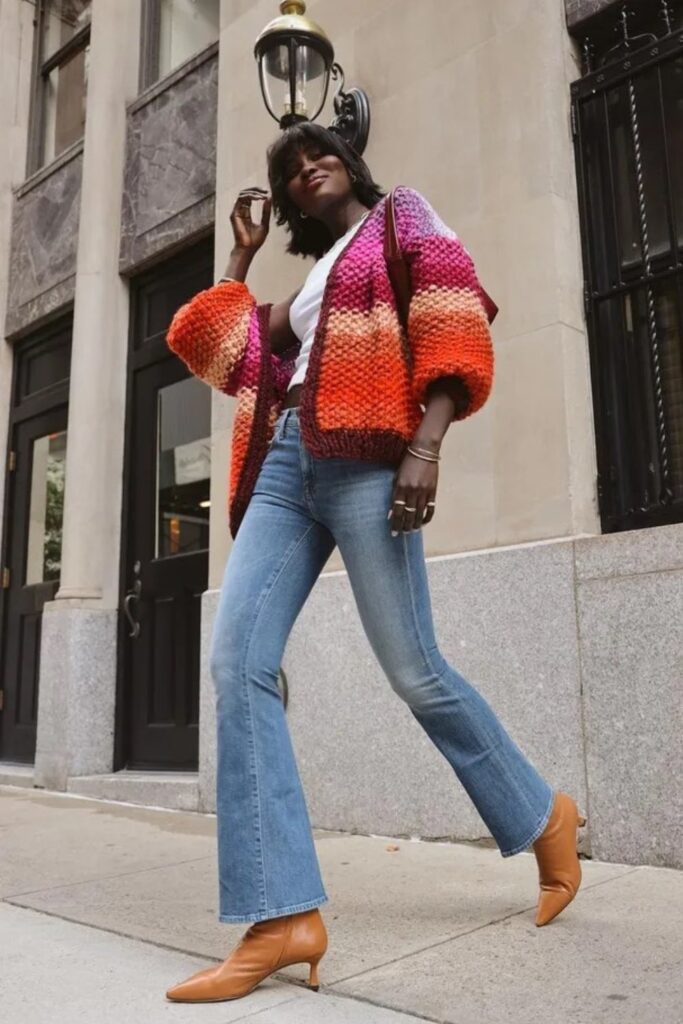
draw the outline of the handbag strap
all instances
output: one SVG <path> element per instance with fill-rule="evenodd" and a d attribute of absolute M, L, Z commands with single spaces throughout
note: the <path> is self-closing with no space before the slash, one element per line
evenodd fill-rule
<path fill-rule="evenodd" d="M 408 311 L 411 297 L 411 288 L 409 271 L 401 249 L 396 226 L 396 220 L 394 202 L 395 189 L 391 189 L 386 201 L 384 247 L 384 254 L 389 275 L 396 297 L 398 311 L 404 330 L 407 330 Z"/>
<path fill-rule="evenodd" d="M 384 245 L 384 253 L 389 275 L 396 297 L 398 310 L 404 330 L 407 330 L 407 323 L 411 294 L 411 286 L 410 275 L 407 264 L 401 249 L 396 226 L 395 206 L 394 201 L 395 189 L 392 189 L 387 197 L 386 202 Z M 481 285 L 479 285 L 481 297 L 489 323 L 493 322 L 499 310 L 496 304 Z"/>

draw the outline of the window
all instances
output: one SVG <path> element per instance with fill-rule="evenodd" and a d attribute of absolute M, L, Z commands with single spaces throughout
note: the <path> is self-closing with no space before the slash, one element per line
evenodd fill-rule
<path fill-rule="evenodd" d="M 37 0 L 36 7 L 34 57 L 35 75 L 32 114 L 31 138 L 27 170 L 29 174 L 55 158 L 63 151 L 83 136 L 85 124 L 90 32 L 91 0 Z"/>
<path fill-rule="evenodd" d="M 585 76 L 572 86 L 572 114 L 580 204 L 585 284 L 585 304 L 590 346 L 598 461 L 598 491 L 604 532 L 683 521 L 683 44 L 681 15 L 669 14 L 650 10 L 651 21 L 633 22 L 622 8 L 615 17 L 623 40 L 614 45 L 615 14 L 598 22 L 595 33 L 584 39 Z"/>
<path fill-rule="evenodd" d="M 143 59 L 141 63 L 141 88 L 145 88 L 168 74 L 185 61 L 217 40 L 219 33 L 220 0 L 145 0 L 143 11 Z"/>

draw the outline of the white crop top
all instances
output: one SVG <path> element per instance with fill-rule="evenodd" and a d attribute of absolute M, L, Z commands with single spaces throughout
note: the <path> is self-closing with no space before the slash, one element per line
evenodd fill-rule
<path fill-rule="evenodd" d="M 289 321 L 292 329 L 302 343 L 296 359 L 294 372 L 288 386 L 288 390 L 296 384 L 302 383 L 305 377 L 308 364 L 309 355 L 318 320 L 324 289 L 328 274 L 339 252 L 346 244 L 368 215 L 369 209 L 356 223 L 352 225 L 314 265 L 311 269 L 302 288 L 290 306 L 289 313 Z"/>

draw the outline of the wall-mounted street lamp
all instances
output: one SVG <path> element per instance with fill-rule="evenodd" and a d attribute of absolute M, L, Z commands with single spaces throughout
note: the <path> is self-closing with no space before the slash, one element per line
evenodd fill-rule
<path fill-rule="evenodd" d="M 268 23 L 256 40 L 254 54 L 258 64 L 260 86 L 267 110 L 283 130 L 296 122 L 316 120 L 323 107 L 327 96 L 330 77 L 341 80 L 333 100 L 336 116 L 329 128 L 340 133 L 359 154 L 363 153 L 368 137 L 370 121 L 369 99 L 364 90 L 356 88 L 344 91 L 344 73 L 340 65 L 335 62 L 333 45 L 323 29 L 305 15 L 306 4 L 302 0 L 281 0 L 279 16 Z"/>

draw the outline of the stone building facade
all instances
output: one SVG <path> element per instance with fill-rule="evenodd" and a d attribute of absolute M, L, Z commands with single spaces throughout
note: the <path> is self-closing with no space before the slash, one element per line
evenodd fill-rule
<path fill-rule="evenodd" d="M 265 111 L 257 80 L 252 43 L 278 9 L 273 0 L 53 0 L 0 0 L 3 95 L 0 164 L 0 440 L 9 457 L 3 487 L 2 713 L 0 778 L 11 782 L 178 808 L 214 810 L 215 722 L 207 649 L 229 542 L 226 495 L 233 400 L 191 380 L 163 343 L 176 306 L 224 272 L 232 239 L 229 214 L 240 187 L 266 184 L 265 149 L 279 129 Z M 554 785 L 574 793 L 589 817 L 585 851 L 602 860 L 682 866 L 681 809 L 672 798 L 670 782 L 683 767 L 681 705 L 683 618 L 683 476 L 678 475 L 675 351 L 681 352 L 680 248 L 671 226 L 678 311 L 659 333 L 665 389 L 657 377 L 652 406 L 666 400 L 670 504 L 607 514 L 604 475 L 615 440 L 595 349 L 602 292 L 585 292 L 596 223 L 589 114 L 573 84 L 625 58 L 615 52 L 618 9 L 606 0 L 524 0 L 520 2 L 316 0 L 308 12 L 329 34 L 349 85 L 364 87 L 372 105 L 366 160 L 381 185 L 408 184 L 421 190 L 464 240 L 501 311 L 493 329 L 497 371 L 491 398 L 479 414 L 449 430 L 442 449 L 438 514 L 424 533 L 435 622 L 443 653 L 488 698 L 520 745 Z M 335 550 L 293 630 L 283 663 L 289 722 L 314 825 L 335 829 L 473 840 L 489 836 L 463 790 L 386 684 L 360 626 L 343 564 Z M 310 264 L 285 256 L 283 231 L 274 226 L 248 280 L 259 301 L 282 299 L 302 281 Z M 683 118 L 677 9 L 634 3 L 633 39 L 653 31 L 668 46 L 664 82 L 671 80 L 671 118 Z M 683 216 L 674 184 L 683 180 L 679 149 L 669 144 L 670 221 Z"/>

